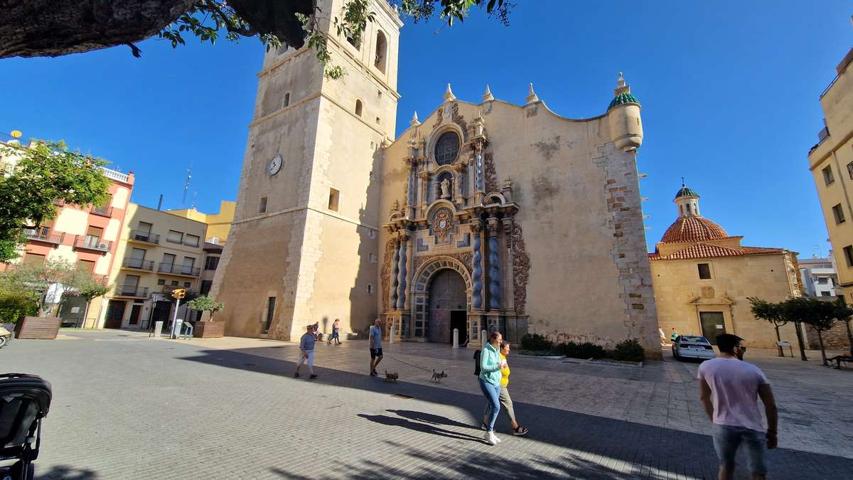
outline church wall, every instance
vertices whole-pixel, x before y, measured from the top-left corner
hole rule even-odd
[[[747,297],[758,297],[771,302],[779,302],[793,295],[792,278],[797,276],[784,254],[754,255],[688,260],[663,260],[651,262],[655,295],[660,327],[668,338],[673,327],[681,334],[702,334],[698,311],[721,311],[724,315],[726,331],[740,336],[745,339],[747,346],[758,348],[775,348],[775,332],[772,323],[753,317]],[[791,324],[781,328],[782,339],[797,345],[795,329]],[[701,280],[698,276],[698,263],[710,263],[711,279]]]

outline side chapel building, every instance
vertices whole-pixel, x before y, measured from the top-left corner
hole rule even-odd
[[[646,253],[636,159],[643,136],[639,104],[620,75],[614,96],[604,114],[588,119],[567,119],[552,112],[530,87],[524,106],[497,100],[487,88],[480,103],[457,100],[448,85],[442,104],[421,122],[415,114],[408,129],[395,139],[399,16],[384,0],[374,0],[375,21],[369,22],[360,45],[337,36],[326,18],[332,62],[347,69],[344,79],[328,80],[310,48],[284,48],[266,53],[241,178],[235,220],[210,293],[226,306],[216,317],[227,322],[227,335],[295,339],[315,321],[326,331],[339,318],[345,330],[362,331],[379,315],[401,340],[450,342],[453,328],[459,328],[462,343],[478,344],[478,332],[494,325],[515,342],[526,332],[546,334],[556,341],[591,341],[609,347],[627,338],[637,338],[654,357],[660,350],[649,259]],[[340,12],[344,0],[323,0],[322,12]]]

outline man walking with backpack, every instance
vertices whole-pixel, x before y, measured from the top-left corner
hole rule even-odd
[[[765,458],[766,449],[777,448],[777,410],[773,394],[766,376],[758,367],[742,360],[746,350],[740,337],[729,334],[723,334],[717,337],[717,345],[720,352],[717,358],[702,363],[697,371],[700,385],[700,399],[709,418],[714,424],[713,435],[714,447],[719,459],[719,480],[732,480],[734,476],[736,452],[741,444],[745,445],[749,466],[753,480],[766,479],[767,469]],[[768,425],[765,431],[758,403],[759,397],[763,403]]]

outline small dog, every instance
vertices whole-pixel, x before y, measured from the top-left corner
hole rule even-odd
[[[448,375],[442,370],[441,372],[437,372],[437,371],[433,369],[432,377],[431,380],[435,383],[441,383],[441,379],[447,377]]]
[[[395,373],[389,373],[386,369],[385,374],[385,382],[390,383],[397,383],[397,381],[399,377],[398,373],[394,372]]]

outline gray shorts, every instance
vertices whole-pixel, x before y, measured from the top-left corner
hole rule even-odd
[[[765,459],[766,445],[766,433],[741,427],[729,426],[714,424],[713,429],[713,442],[720,464],[732,472],[735,467],[735,461],[737,450],[742,443],[746,449],[749,468],[752,474],[767,475],[767,467]]]

